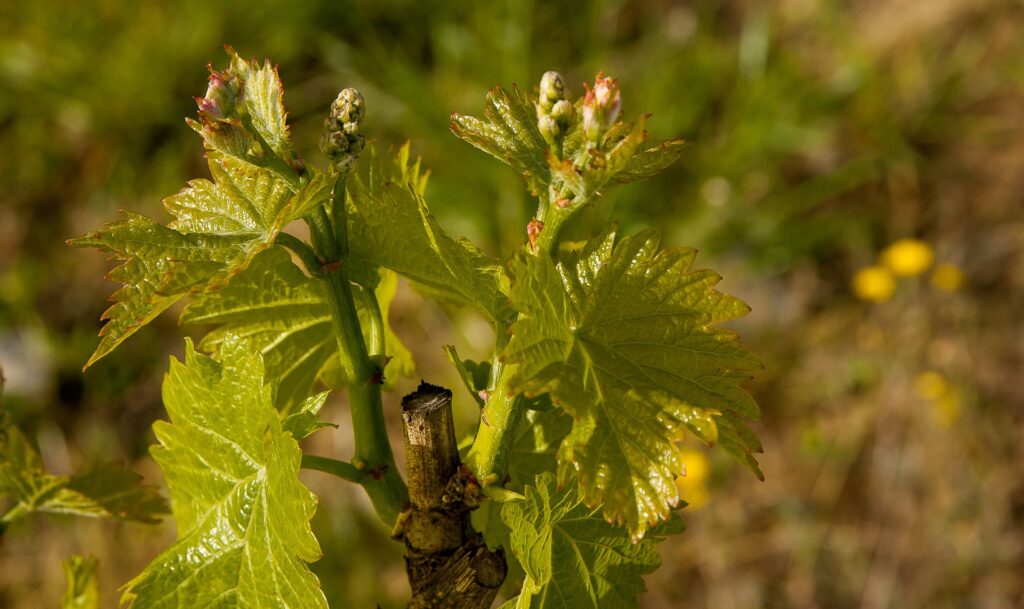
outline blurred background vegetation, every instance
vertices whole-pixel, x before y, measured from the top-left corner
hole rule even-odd
[[[344,85],[361,88],[369,105],[365,131],[384,146],[409,140],[433,172],[427,197],[445,228],[505,257],[520,243],[533,206],[518,175],[448,134],[449,112],[479,113],[485,91],[498,82],[533,85],[545,69],[560,69],[574,85],[602,70],[620,79],[627,116],[652,111],[651,134],[690,141],[683,160],[652,181],[617,190],[592,211],[576,232],[579,239],[612,216],[627,228],[661,226],[670,244],[700,247],[699,263],[724,274],[723,288],[749,301],[754,311],[735,327],[767,364],[750,388],[762,406],[765,484],[696,442],[688,443],[690,476],[681,480],[688,532],[662,545],[665,566],[650,578],[644,608],[1024,607],[1024,192],[1024,4],[1011,0],[699,0],[286,2],[7,1],[0,5],[0,361],[6,380],[6,407],[40,447],[50,470],[63,473],[93,462],[121,458],[156,484],[162,479],[146,454],[152,421],[164,415],[158,387],[169,356],[183,349],[173,314],[164,316],[83,375],[112,285],[101,278],[111,265],[100,254],[69,250],[62,242],[115,218],[120,207],[163,218],[160,200],[206,172],[200,141],[182,122],[205,89],[206,63],[225,64],[221,44],[278,62],[298,148],[311,160],[326,105]],[[0,548],[0,607],[56,606],[63,584],[59,561],[74,552],[98,555],[106,605],[174,533],[172,528],[34,517],[11,529]],[[358,492],[314,474],[303,475],[322,500],[314,526],[326,555],[315,567],[334,607],[400,607],[407,592],[398,545],[387,542]],[[489,339],[485,323],[462,311],[451,321],[436,307],[404,289],[391,318],[417,358],[420,377],[457,386],[439,347],[454,342],[466,356],[482,356]],[[344,457],[349,446],[343,430],[314,437],[312,451]],[[327,418],[345,423],[344,402],[336,397]],[[460,393],[467,431],[474,405]]]

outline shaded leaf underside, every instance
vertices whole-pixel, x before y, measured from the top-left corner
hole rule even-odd
[[[522,592],[514,606],[518,609],[629,609],[637,607],[637,597],[646,590],[641,575],[653,572],[661,563],[655,547],[664,535],[681,532],[682,524],[678,517],[653,531],[646,539],[634,544],[624,530],[605,521],[596,509],[587,508],[578,489],[574,485],[557,491],[554,475],[547,473],[538,476],[525,492],[525,500],[510,501],[502,507],[502,518],[508,527],[511,549],[522,565],[526,575]]]

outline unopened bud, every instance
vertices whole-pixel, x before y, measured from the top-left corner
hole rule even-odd
[[[573,106],[568,100],[560,100],[554,104],[550,112],[550,116],[555,120],[563,131],[566,131],[570,126],[573,113]]]
[[[554,71],[548,71],[543,74],[540,84],[539,103],[542,108],[546,113],[550,112],[553,105],[557,102],[565,99],[565,91],[563,79],[559,73]]]
[[[210,74],[208,81],[208,87],[205,97],[196,99],[199,109],[200,117],[205,120],[220,120],[238,117],[242,104],[243,83],[240,77],[229,68],[220,72],[215,71],[209,66]]]
[[[604,77],[603,73],[598,73],[592,89],[585,84],[586,92],[584,99],[582,114],[584,135],[588,141],[595,144],[599,142],[604,133],[608,131],[615,122],[621,109],[621,98],[617,80],[610,78]]]
[[[346,172],[352,167],[365,145],[365,138],[360,132],[360,124],[365,113],[365,101],[361,94],[354,88],[343,89],[331,105],[329,114],[325,121],[320,143],[321,150],[340,172]]]
[[[336,99],[332,102],[328,119],[339,125],[351,124],[358,125],[362,120],[365,113],[365,100],[358,90],[351,88],[346,88],[340,92]]]
[[[560,144],[571,124],[573,108],[571,103],[565,99],[565,89],[563,79],[557,72],[549,71],[542,76],[540,84],[538,101],[536,109],[539,131],[549,146],[560,150]]]
[[[544,223],[534,217],[528,224],[527,229],[527,234],[531,247],[535,252],[537,249],[537,243],[541,233],[544,228]]]
[[[554,118],[548,115],[542,114],[538,116],[538,128],[545,141],[551,146],[557,146],[557,141],[561,138],[562,134],[557,123]]]

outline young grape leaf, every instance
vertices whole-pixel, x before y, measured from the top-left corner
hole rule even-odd
[[[508,479],[503,486],[513,492],[523,494],[527,485],[533,484],[536,477],[542,474],[552,474],[556,469],[556,451],[572,428],[572,418],[562,410],[550,409],[544,411],[528,410],[525,420],[519,425],[509,461]],[[503,504],[496,501],[487,501],[472,515],[474,527],[484,535],[489,547],[509,547],[510,530],[500,516]],[[515,554],[505,556],[509,566],[503,589],[518,593],[522,586],[523,570]]]
[[[505,294],[507,281],[503,268],[497,261],[488,257],[465,239],[456,240],[445,234],[429,211],[423,196],[427,176],[420,175],[419,162],[409,165],[409,149],[407,143],[394,155],[380,156],[371,148],[358,165],[358,172],[348,179],[348,221],[351,259],[360,264],[388,268],[412,280],[431,296],[439,299],[471,304],[493,321],[503,320],[510,315]]]
[[[617,240],[613,232],[595,240],[582,251],[557,266],[547,255],[524,255],[517,259],[511,296],[514,307],[521,313],[503,357],[518,366],[509,381],[514,390],[530,396],[545,393],[574,417],[573,429],[559,451],[559,474],[564,483],[576,475],[587,502],[602,505],[607,518],[625,521],[632,535],[641,537],[648,523],[666,518],[679,497],[674,478],[682,469],[677,443],[685,426],[707,442],[716,442],[760,473],[751,455],[761,449],[740,418],[758,418],[757,404],[738,385],[761,365],[755,356],[736,342],[734,332],[712,326],[718,322],[739,317],[749,310],[743,302],[712,289],[720,278],[710,271],[689,271],[696,252],[684,249],[659,252],[660,239],[654,230]]]
[[[288,160],[291,154],[281,97],[281,86],[273,67],[245,61],[229,50],[232,65],[225,71],[211,76],[211,90],[199,100],[201,123],[192,123],[206,140],[212,181],[203,179],[193,180],[180,192],[164,200],[165,208],[176,218],[166,227],[142,215],[130,214],[126,219],[69,242],[73,246],[98,248],[123,262],[108,277],[125,285],[113,294],[114,304],[105,312],[100,344],[85,366],[90,366],[186,294],[195,294],[223,287],[234,275],[246,268],[257,254],[271,246],[284,225],[305,215],[331,195],[334,178],[311,168],[293,183],[269,166],[268,156]],[[218,137],[237,141],[240,136],[234,129],[266,143],[271,149],[251,152],[247,143],[238,154],[222,154],[225,144]],[[233,117],[241,111],[251,127],[235,126]],[[222,92],[229,82],[232,94]],[[220,106],[239,105],[230,109]]]
[[[62,568],[67,582],[61,605],[62,609],[99,609],[99,593],[96,572],[98,564],[97,558],[73,555],[66,561],[62,562]]]
[[[5,416],[0,415],[0,497],[11,497],[14,513],[45,512],[155,523],[168,511],[166,503],[154,487],[138,484],[142,477],[115,464],[102,464],[82,474],[68,477],[50,474],[44,468],[40,456],[17,427],[13,426]]]
[[[232,59],[228,70],[239,78],[242,84],[241,99],[245,106],[246,115],[250,118],[255,129],[277,154],[286,159],[291,147],[289,131],[286,120],[287,115],[283,103],[283,88],[276,68],[266,59],[261,66],[256,59],[244,60],[230,47],[225,47]]]
[[[241,338],[228,334],[221,343],[221,362],[198,353],[188,341],[184,364],[174,359],[163,386],[163,398],[171,422],[157,422],[153,429],[160,443],[151,449],[168,482],[179,540],[159,555],[142,573],[126,585],[121,604],[128,607],[166,608],[211,606],[257,608],[327,608],[318,580],[306,565],[322,555],[308,523],[316,509],[316,497],[298,481],[301,453],[296,440],[284,428],[273,402],[273,389],[266,381],[262,357]]]
[[[289,254],[280,248],[272,248],[256,257],[247,269],[239,274],[224,288],[199,295],[183,310],[181,323],[219,325],[199,343],[203,350],[216,352],[228,333],[246,338],[262,353],[268,378],[277,386],[276,404],[284,412],[288,412],[307,396],[318,375],[331,387],[343,386],[345,381],[326,297],[321,282],[307,276],[292,262]],[[385,382],[401,375],[409,376],[413,370],[411,353],[388,328],[385,337],[385,350],[392,358],[385,367]],[[375,290],[385,320],[397,280],[392,272],[385,271]],[[356,310],[362,321],[370,315],[363,306]],[[363,328],[368,329],[370,324],[363,322]]]
[[[509,529],[511,550],[521,564],[526,574],[522,593],[514,606],[518,609],[627,609],[637,607],[637,597],[646,590],[641,575],[653,572],[661,563],[655,547],[665,535],[682,532],[682,522],[678,517],[652,531],[645,540],[633,543],[626,531],[605,521],[596,509],[588,508],[577,487],[571,486],[557,491],[554,474],[546,473],[536,477],[535,482],[526,488],[526,500],[506,502],[502,509],[502,517]]]
[[[479,149],[508,164],[525,178],[531,193],[537,196],[545,194],[551,177],[547,159],[548,147],[537,126],[536,103],[536,94],[519,88],[514,84],[510,91],[497,86],[488,92],[484,111],[486,120],[456,113],[451,114],[450,129],[458,137]]]
[[[621,121],[612,126],[596,147],[586,147],[582,130],[583,97],[576,101],[571,124],[566,132],[561,160],[551,153],[537,125],[536,94],[521,90],[513,84],[511,92],[496,86],[486,96],[485,119],[455,113],[451,115],[450,128],[455,135],[479,149],[510,165],[525,177],[530,192],[536,196],[546,196],[550,182],[565,184],[581,200],[591,200],[603,187],[631,182],[652,177],[678,159],[683,145],[683,141],[648,142],[644,126],[647,116],[642,116],[636,124]]]
[[[319,420],[319,414],[330,392],[321,392],[307,398],[296,412],[285,417],[282,423],[283,430],[289,433],[297,440],[301,440],[311,435],[315,432],[325,427],[338,427],[337,425]]]
[[[634,156],[641,148],[646,137],[644,128],[645,116],[639,122],[636,126],[620,122],[604,137],[600,147],[582,148],[577,151],[567,150],[565,160],[560,160],[552,156],[548,157],[551,173],[570,189],[580,201],[590,200],[599,194],[601,188],[629,165]]]
[[[291,146],[283,101],[283,90],[277,70],[267,61],[260,65],[257,59],[244,60],[229,46],[225,46],[231,61],[227,69],[217,72],[210,67],[209,85],[205,98],[196,98],[199,109],[199,122],[188,118],[187,123],[202,136],[211,158],[233,157],[248,161],[260,161],[268,152],[286,160],[291,160]],[[260,150],[264,142],[271,150]]]
[[[636,124],[622,121],[612,126],[604,136],[597,150],[587,150],[584,142],[581,122],[577,121],[567,135],[564,143],[565,159],[575,159],[575,166],[585,168],[589,183],[586,187],[590,193],[602,187],[628,183],[652,177],[674,163],[681,155],[685,144],[682,140],[654,141],[650,140],[644,128],[649,115],[643,115]],[[575,177],[565,174],[563,168],[552,165],[554,171],[560,174],[572,185],[572,180],[582,180],[584,176]],[[576,188],[584,188],[583,182],[576,182]],[[581,114],[578,108],[576,116]]]
[[[686,144],[683,140],[676,139],[660,142],[652,142],[645,140],[634,154],[609,178],[607,185],[623,184],[650,178],[662,171],[679,159]]]

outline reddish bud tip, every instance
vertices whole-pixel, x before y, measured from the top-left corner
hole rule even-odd
[[[537,241],[544,227],[544,223],[534,218],[529,222],[527,229],[528,238],[532,248],[535,250],[537,249]]]

